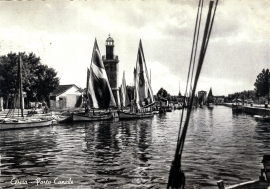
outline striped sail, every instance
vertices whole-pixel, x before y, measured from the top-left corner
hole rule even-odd
[[[141,40],[140,40],[138,52],[136,65],[135,82],[135,96],[136,102],[138,109],[145,105],[145,104],[146,99],[149,104],[150,104],[154,102],[153,93],[150,82],[149,78],[146,64],[143,51]]]
[[[87,92],[91,97],[90,99],[92,108],[104,108],[106,109],[113,106],[115,107],[116,105],[108,79],[100,53],[97,43],[96,38],[95,41],[92,55],[92,59],[90,65],[89,79],[87,88],[88,88]]]

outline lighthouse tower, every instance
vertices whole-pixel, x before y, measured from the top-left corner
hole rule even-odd
[[[106,46],[106,55],[103,55],[102,58],[108,78],[117,106],[120,107],[119,86],[118,82],[119,72],[119,67],[118,62],[119,64],[118,56],[116,55],[114,55],[114,42],[113,38],[110,37],[110,34],[108,38],[107,38],[105,46]]]

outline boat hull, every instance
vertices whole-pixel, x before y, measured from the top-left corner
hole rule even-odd
[[[40,120],[42,121],[38,121],[22,122],[1,122],[0,125],[0,130],[17,129],[27,128],[31,128],[40,127],[49,126],[51,125],[53,120]]]
[[[269,116],[265,116],[255,115],[254,118],[259,121],[270,121],[270,117]]]
[[[172,108],[170,107],[166,107],[166,112],[172,112]]]
[[[239,184],[238,184],[231,186],[225,188],[226,189],[266,189],[268,187],[268,183],[265,181],[261,181],[258,180],[254,181],[250,181]],[[224,189],[224,183],[222,182],[224,181],[219,181],[218,184],[219,189]],[[220,184],[221,183],[223,184]]]
[[[232,111],[235,113],[242,112],[242,106],[240,105],[234,105],[233,103],[232,107]]]
[[[77,114],[73,114],[72,117],[73,122],[81,122],[81,121],[85,122],[96,121],[109,120],[113,119],[113,115],[111,113],[109,114],[105,114],[97,115],[91,116],[93,115],[85,115]]]
[[[213,109],[214,108],[214,104],[212,103],[210,103],[206,106],[210,109]]]
[[[160,111],[156,110],[151,113],[155,114],[159,114],[159,112]]]
[[[134,113],[118,111],[117,114],[118,112],[119,119],[135,119],[144,118],[148,118],[153,117],[153,113],[151,112],[144,112]]]

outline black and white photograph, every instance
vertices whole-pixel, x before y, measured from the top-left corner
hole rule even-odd
[[[64,0],[0,0],[0,189],[59,189],[190,189],[270,189],[270,0],[264,0]]]

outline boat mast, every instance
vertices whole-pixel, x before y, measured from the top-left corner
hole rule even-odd
[[[150,69],[150,85],[151,83],[151,67]]]
[[[20,105],[21,113],[21,117],[24,117],[23,112],[23,96],[22,89],[23,91],[22,86],[22,79],[21,64],[21,54],[19,53],[18,68],[18,75],[19,91]]]

